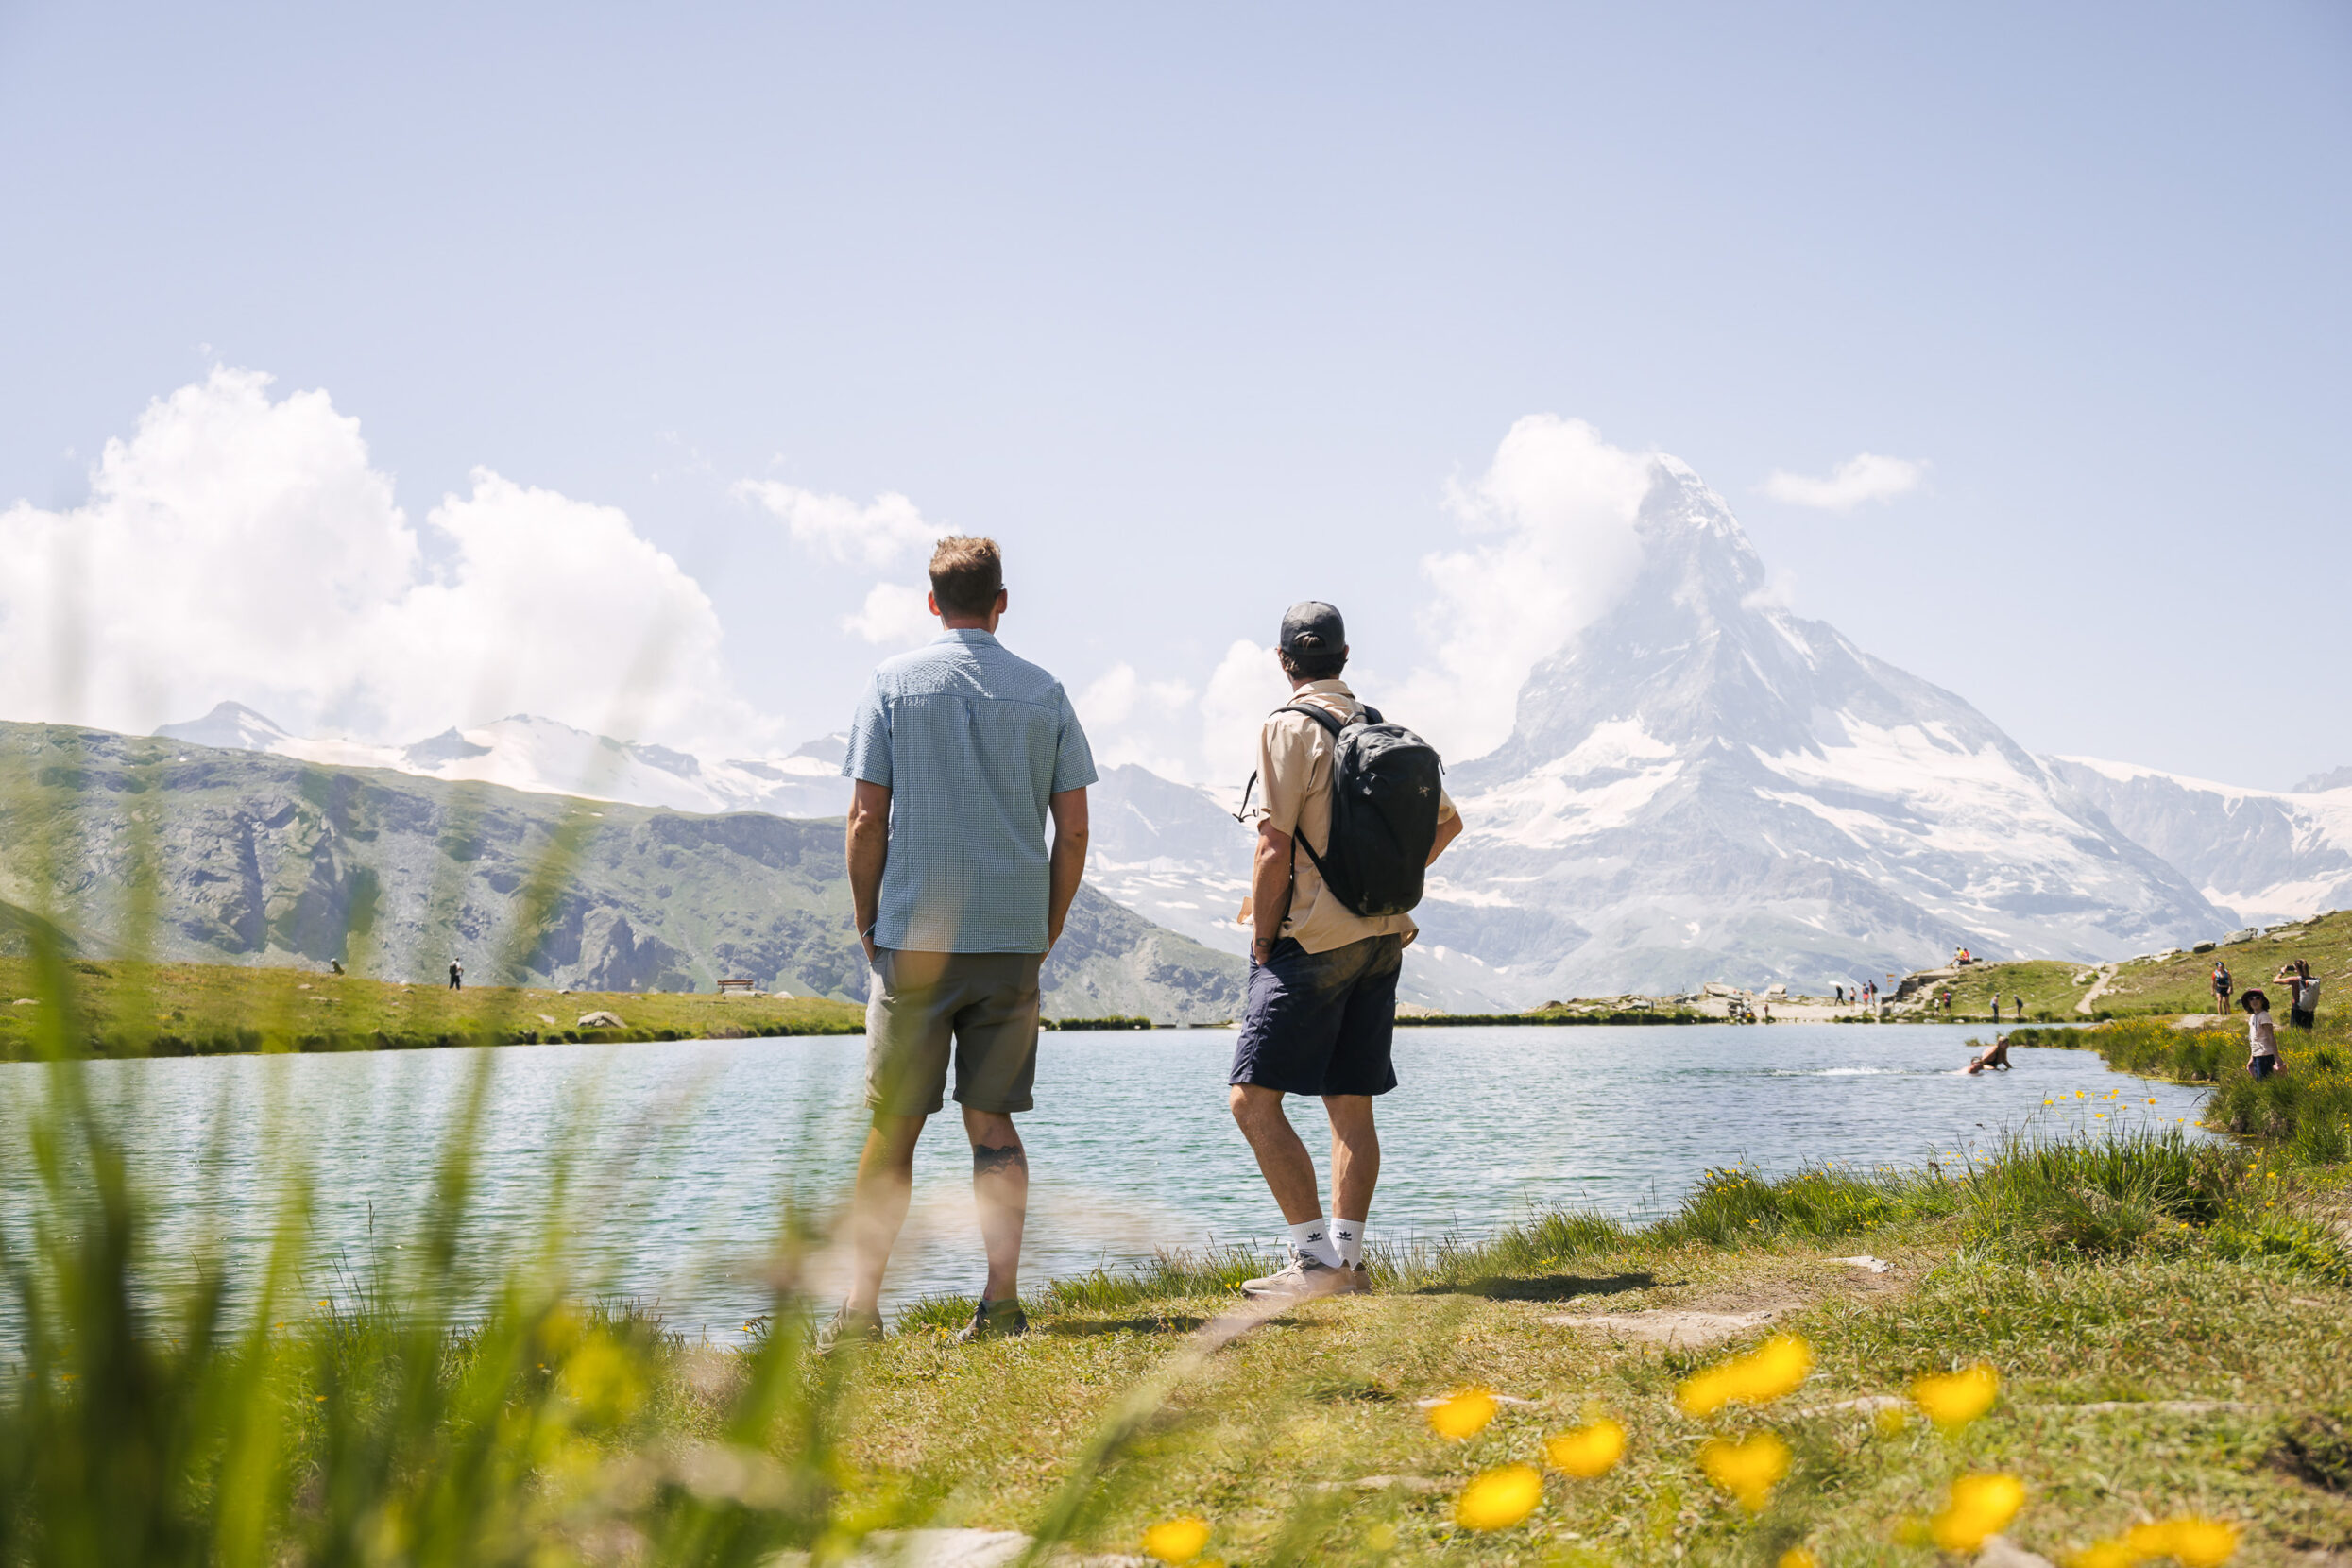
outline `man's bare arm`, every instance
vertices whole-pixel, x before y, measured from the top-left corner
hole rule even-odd
[[[1448,846],[1463,830],[1463,824],[1458,814],[1441,819],[1438,824],[1434,842],[1425,864],[1433,864]]]
[[[1082,878],[1089,831],[1089,810],[1084,787],[1052,793],[1048,802],[1053,827],[1049,863],[1048,948],[1058,941],[1067,914]]]
[[[1254,957],[1262,963],[1270,957],[1287,914],[1291,892],[1293,836],[1272,827],[1270,822],[1260,821],[1251,885],[1251,908],[1253,918]]]
[[[853,916],[860,941],[871,963],[877,952],[873,932],[878,914],[878,895],[887,858],[891,788],[861,780],[855,782],[846,827],[845,856],[853,900]]]

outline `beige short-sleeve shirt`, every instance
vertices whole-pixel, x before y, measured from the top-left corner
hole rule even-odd
[[[1324,727],[1304,714],[1277,712],[1268,717],[1261,730],[1258,773],[1265,798],[1266,824],[1301,839],[1320,856],[1328,848],[1331,813],[1331,770],[1336,742]],[[1294,856],[1290,905],[1281,931],[1309,952],[1328,951],[1372,936],[1401,934],[1408,945],[1418,929],[1408,913],[1368,918],[1355,913],[1327,893],[1320,873],[1305,852]],[[1344,723],[1355,715],[1363,706],[1341,680],[1313,681],[1295,690],[1290,701],[1321,707]],[[1440,792],[1440,823],[1457,815],[1452,801]],[[1251,914],[1246,901],[1241,918],[1247,924]]]

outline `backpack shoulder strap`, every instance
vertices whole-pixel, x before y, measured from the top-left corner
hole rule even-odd
[[[1293,703],[1272,710],[1276,713],[1291,712],[1303,714],[1313,719],[1336,739],[1346,725],[1320,706],[1303,703]]]

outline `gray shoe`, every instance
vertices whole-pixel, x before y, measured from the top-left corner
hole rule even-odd
[[[986,1338],[1025,1335],[1029,1330],[1026,1315],[1016,1300],[1005,1300],[993,1303],[983,1300],[978,1303],[971,1321],[952,1338],[957,1344],[972,1344]]]
[[[1347,1293],[1371,1293],[1373,1288],[1366,1264],[1358,1263],[1347,1270],[1353,1278],[1347,1288]]]
[[[817,1326],[812,1335],[812,1351],[819,1357],[830,1356],[844,1341],[865,1343],[878,1343],[884,1337],[884,1329],[878,1315],[861,1311],[853,1311],[845,1303],[828,1320]]]
[[[1294,1253],[1287,1266],[1275,1273],[1243,1281],[1241,1290],[1250,1297],[1307,1299],[1352,1292],[1358,1288],[1354,1270],[1329,1265],[1309,1254]]]

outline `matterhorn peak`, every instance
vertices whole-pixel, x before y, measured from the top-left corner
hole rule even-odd
[[[1686,463],[1659,454],[1633,523],[1643,558],[1615,603],[1529,673],[1509,739],[1491,756],[1456,768],[1449,783],[1468,827],[1422,917],[1430,940],[1525,980],[1524,998],[1690,986],[1703,980],[1830,982],[1914,965],[1957,945],[2002,956],[2104,957],[2191,938],[2223,919],[2175,871],[2119,832],[1967,702],[1865,654],[1828,624],[1800,618],[1770,600],[1765,565],[1727,504]]]

